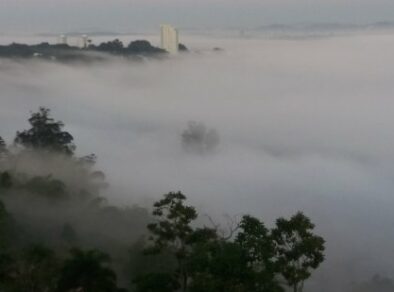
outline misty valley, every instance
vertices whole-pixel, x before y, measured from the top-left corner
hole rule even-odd
[[[155,46],[156,37],[115,36],[81,48],[66,44],[51,44],[38,37],[0,46],[0,292],[30,292],[294,292],[394,292],[393,233],[394,137],[392,133],[394,110],[392,75],[394,71],[394,37],[388,32],[302,38],[185,36],[175,55]]]

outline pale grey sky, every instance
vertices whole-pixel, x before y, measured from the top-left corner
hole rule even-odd
[[[334,22],[357,23],[366,23],[378,21],[394,21],[394,0],[248,0],[89,0],[0,0],[0,32],[8,32],[69,31],[85,29],[135,31],[140,31],[155,28],[162,22],[169,22],[184,28],[202,28],[255,27],[260,25],[276,23]]]

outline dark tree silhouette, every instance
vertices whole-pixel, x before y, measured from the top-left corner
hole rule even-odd
[[[165,51],[159,48],[152,46],[151,43],[145,40],[137,40],[130,42],[130,43],[126,49],[127,52],[135,54],[141,54],[160,53],[165,53]]]
[[[111,292],[118,291],[116,283],[116,276],[112,269],[109,267],[110,257],[106,254],[100,251],[96,250],[83,251],[79,249],[71,249],[71,258],[66,260],[61,271],[58,287],[59,292],[77,291],[92,292]]]
[[[184,44],[180,43],[179,46],[179,51],[184,52],[188,52],[189,50],[188,49]]]
[[[53,291],[56,289],[58,272],[58,262],[53,251],[45,246],[39,245],[33,245],[24,249],[19,260],[16,261],[16,266],[14,276],[14,284],[12,285],[16,291],[42,292],[43,291]]]
[[[1,200],[0,203],[0,255],[6,246],[9,240],[10,232],[10,216],[6,209],[5,205]]]
[[[190,291],[195,292],[217,292],[215,291],[241,292],[256,291],[248,289],[253,278],[253,270],[248,264],[247,259],[247,255],[240,245],[234,242],[218,239],[220,240],[212,240],[203,244],[196,245],[193,250],[190,261],[192,274],[192,279],[190,287]]]
[[[6,189],[11,188],[13,184],[12,177],[9,172],[5,171],[7,172],[0,172],[0,188],[4,188]]]
[[[0,138],[0,161],[1,163],[4,159],[5,160],[9,153],[8,154],[7,146],[5,142],[1,136]]]
[[[147,225],[152,235],[151,239],[153,243],[152,251],[162,251],[163,249],[167,249],[173,251],[178,263],[178,271],[181,287],[181,291],[187,291],[188,274],[186,262],[189,252],[188,245],[190,236],[193,234],[193,229],[190,224],[197,218],[197,213],[194,207],[188,206],[184,204],[186,197],[180,192],[175,193],[169,193],[165,195],[163,199],[154,204],[154,208],[153,215],[158,218],[158,222]]]
[[[121,53],[124,48],[124,46],[122,42],[118,39],[115,39],[115,40],[102,43],[97,47],[97,50],[105,52],[113,53],[114,54]]]
[[[208,129],[204,124],[196,122],[189,122],[187,129],[184,130],[181,137],[182,139],[182,145],[185,150],[189,152],[200,154],[211,152],[216,149],[220,142],[220,137],[216,130],[212,129]]]
[[[32,114],[28,121],[30,122],[31,129],[16,133],[15,144],[31,149],[42,150],[61,153],[68,155],[73,155],[76,146],[73,143],[73,138],[71,134],[62,130],[65,125],[60,121],[56,121],[50,117],[50,110],[41,106],[38,112]]]
[[[3,138],[0,136],[0,153],[4,152],[6,149],[6,144]]]
[[[242,248],[246,252],[248,265],[253,269],[253,287],[249,287],[254,291],[259,292],[257,291],[265,292],[283,291],[276,278],[277,269],[276,266],[276,253],[275,246],[269,231],[260,220],[249,215],[244,215],[240,223],[240,231],[237,235],[235,240]]]
[[[276,219],[276,227],[273,231],[273,236],[277,249],[277,259],[280,272],[294,292],[303,292],[304,282],[311,276],[312,270],[316,269],[324,260],[325,240],[321,237],[313,234],[314,224],[303,213],[299,212],[288,220],[283,218]]]

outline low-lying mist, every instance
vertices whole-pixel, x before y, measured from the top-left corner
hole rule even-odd
[[[10,143],[17,129],[27,128],[26,115],[40,106],[50,107],[55,118],[65,122],[67,130],[74,135],[80,156],[94,152],[98,157],[98,168],[104,171],[110,184],[105,192],[109,202],[120,205],[140,204],[146,206],[166,192],[182,190],[200,210],[218,218],[224,213],[235,214],[251,213],[271,223],[275,218],[303,211],[316,223],[318,231],[327,241],[327,260],[309,285],[311,291],[345,291],[354,283],[370,279],[375,273],[393,278],[394,215],[392,208],[394,201],[394,137],[392,129],[394,122],[393,76],[394,72],[394,35],[364,35],[310,40],[196,39],[190,38],[183,41],[191,48],[200,50],[162,60],[147,59],[143,62],[131,62],[115,59],[89,65],[69,65],[50,62],[0,60],[0,135]],[[185,151],[181,136],[190,121],[199,122],[218,133],[221,142],[211,151],[201,152]],[[225,51],[203,50],[221,46]]]

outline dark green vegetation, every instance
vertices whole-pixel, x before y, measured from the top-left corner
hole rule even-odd
[[[303,291],[304,283],[324,260],[324,239],[313,233],[314,225],[303,213],[297,213],[289,219],[279,218],[273,228],[268,228],[260,219],[247,215],[232,224],[229,232],[222,232],[219,225],[212,223],[210,227],[198,225],[198,212],[194,207],[188,205],[186,196],[180,192],[171,192],[155,203],[151,214],[145,209],[136,206],[123,208],[111,206],[100,194],[107,186],[105,175],[94,168],[96,158],[93,154],[83,157],[76,157],[73,135],[64,130],[64,124],[53,119],[48,109],[40,108],[38,112],[32,113],[29,119],[30,129],[17,132],[13,144],[8,146],[0,137],[0,291],[61,292],[81,291],[90,292],[132,291],[143,292],[167,291],[214,292],[260,292]]]
[[[130,42],[126,47],[120,40],[116,39],[115,40],[102,43],[98,45],[91,44],[86,48],[81,48],[64,44],[54,44],[44,43],[33,45],[19,44],[15,43],[5,46],[0,46],[0,58],[17,58],[28,59],[32,58],[37,59],[52,60],[56,60],[65,62],[70,61],[97,61],[104,60],[106,55],[118,56],[132,58],[137,58],[141,56],[145,56],[158,57],[166,54],[166,51],[157,47],[151,45],[151,43],[145,40],[138,40]],[[186,51],[188,50],[185,45],[180,44],[180,51]]]

